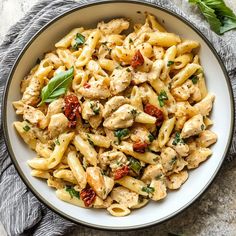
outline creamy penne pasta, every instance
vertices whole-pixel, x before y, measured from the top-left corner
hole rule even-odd
[[[204,74],[198,53],[200,45],[196,40],[185,39],[163,27],[154,15],[147,14],[145,24],[134,24],[134,29],[123,32],[131,27],[128,19],[119,18],[106,22],[99,22],[96,28],[85,29],[82,25],[74,29],[68,29],[68,33],[55,44],[55,48],[45,54],[41,61],[33,67],[27,76],[23,78],[19,89],[22,94],[21,100],[12,102],[17,115],[22,116],[22,120],[15,121],[13,125],[24,142],[35,154],[34,158],[26,160],[31,169],[31,175],[45,181],[49,187],[54,188],[56,196],[61,200],[79,207],[88,208],[104,208],[113,216],[120,217],[129,215],[133,209],[144,207],[150,201],[160,201],[167,197],[169,191],[178,189],[190,178],[189,171],[198,167],[212,155],[211,147],[217,140],[217,134],[208,129],[213,125],[210,115],[216,97],[207,90],[207,78]]]

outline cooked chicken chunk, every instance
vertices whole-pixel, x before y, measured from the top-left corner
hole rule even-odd
[[[175,136],[172,136],[167,144],[167,145],[175,150],[179,155],[183,157],[187,156],[189,152],[189,148],[188,145],[183,142],[179,141],[181,142],[175,142]]]
[[[69,121],[68,120],[66,116],[62,113],[57,114],[53,115],[52,114],[48,128],[49,134],[51,138],[54,138],[58,136],[67,130]]]
[[[109,165],[112,170],[114,170],[118,168],[120,168],[120,166],[128,164],[127,163],[127,158],[125,154],[123,152],[112,150],[113,151],[108,151],[103,153],[99,155],[99,161],[102,168],[102,169],[106,169],[106,166]]]
[[[88,121],[92,128],[97,129],[100,124],[101,124],[102,120],[102,112],[103,108],[102,104],[98,101],[94,101],[86,100],[82,105],[82,118]]]
[[[110,117],[106,118],[103,124],[103,126],[109,129],[114,130],[120,128],[127,128],[132,126],[134,122],[134,116],[132,113],[133,107],[127,104],[125,104],[118,108]]]
[[[202,147],[208,147],[217,141],[217,135],[213,132],[209,130],[206,130],[200,133],[198,138],[196,140],[198,145]]]
[[[139,196],[140,195],[124,187],[120,186],[113,189],[111,193],[111,198],[118,203],[127,207],[130,208],[138,204]]]
[[[190,119],[185,123],[181,133],[182,138],[187,138],[191,136],[196,135],[200,133],[205,129],[205,125],[203,121],[203,116],[201,114],[197,114],[199,115],[196,115]]]
[[[86,86],[81,87],[76,91],[84,97],[86,98],[93,99],[106,99],[111,96],[110,89],[109,91],[108,85],[105,79],[103,80],[99,80],[91,82],[90,81],[86,88]]]
[[[140,179],[146,183],[150,183],[151,181],[152,180],[156,178],[158,179],[159,178],[163,175],[163,168],[161,164],[151,164],[149,165],[145,168],[142,178]]]
[[[119,34],[124,30],[128,29],[129,27],[129,22],[126,20],[122,18],[118,19],[114,19],[108,22],[109,23],[104,23],[103,21],[98,23],[97,27],[104,35],[113,34]]]
[[[187,168],[188,166],[188,170],[189,169],[197,168],[201,162],[205,161],[212,153],[212,151],[208,148],[201,148],[201,147],[197,149],[190,154],[186,159],[186,160],[188,163]]]
[[[33,76],[29,83],[28,87],[25,90],[23,94],[22,101],[26,104],[33,106],[37,105],[40,100],[40,95],[42,87],[43,89],[44,83],[44,77],[39,77]]]
[[[155,201],[161,200],[161,199],[165,198],[167,194],[166,190],[166,186],[164,182],[161,180],[152,180],[151,184],[150,185],[154,190],[154,192],[150,194],[150,198]]]
[[[23,119],[28,121],[32,124],[34,125],[38,125],[39,127],[43,129],[44,127],[45,129],[44,124],[45,118],[46,118],[44,114],[39,110],[31,106],[27,105],[24,106],[23,115]]]
[[[164,171],[164,172],[168,172],[172,170],[173,169],[175,164],[177,160],[177,154],[175,150],[169,147],[165,148],[161,153],[160,158],[161,156],[161,161]]]
[[[209,114],[212,109],[213,104],[215,97],[213,94],[208,94],[206,97],[199,102],[194,105],[195,108],[199,111],[202,116],[206,116],[209,115]]]
[[[104,107],[102,114],[104,118],[106,118],[111,115],[110,114],[116,110],[121,106],[125,104],[129,104],[130,103],[129,99],[122,96],[115,96],[113,97],[107,101]]]
[[[168,188],[171,189],[176,189],[180,188],[183,183],[188,179],[188,172],[186,171],[181,171],[181,172],[173,174],[167,177],[166,182]]]
[[[115,69],[112,74],[111,76],[110,85],[110,89],[112,94],[115,95],[125,90],[130,84],[132,75],[130,70],[129,70],[125,68],[121,69]]]

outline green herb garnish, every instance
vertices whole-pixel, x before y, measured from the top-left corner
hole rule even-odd
[[[134,42],[133,41],[130,37],[129,39],[129,42],[130,44]]]
[[[137,115],[137,110],[136,109],[132,109],[131,112],[132,115],[135,116]]]
[[[30,126],[27,125],[26,124],[23,128],[24,131],[28,132],[30,130]]]
[[[148,193],[152,193],[156,190],[152,187],[146,186],[148,187],[142,187],[142,191],[144,192],[148,192],[146,193],[150,194]]]
[[[168,97],[165,91],[163,89],[158,96],[158,100],[161,107],[163,107],[165,103],[166,100],[168,100]]]
[[[192,80],[193,85],[194,84],[198,84],[197,83],[199,79],[197,75],[193,75],[188,79]]]
[[[56,146],[57,145],[61,145],[60,144],[58,137],[55,141]]]
[[[236,28],[236,17],[232,10],[228,7],[226,5],[223,0],[189,0],[189,2],[194,4],[197,5],[200,10],[210,25],[211,29],[216,33],[218,34],[222,34],[228,31]]]
[[[161,174],[157,175],[155,178],[156,180],[160,180],[161,179],[163,175]]]
[[[173,157],[169,163],[170,165],[174,165],[176,163],[177,159],[176,155],[175,157]]]
[[[78,33],[77,32],[75,39],[75,44],[73,46],[74,49],[77,50],[78,50],[79,46],[83,45],[85,41],[85,38],[82,34]]]
[[[155,137],[150,133],[148,136],[149,141],[152,142],[155,140]]]
[[[201,126],[201,130],[204,130],[205,127],[203,123]]]
[[[94,147],[94,142],[90,139],[88,139],[89,144]]]
[[[66,186],[66,189],[65,190],[70,194],[71,198],[75,197],[79,199],[80,199],[80,193],[74,189],[74,188],[70,186]]]
[[[122,138],[126,137],[129,133],[129,129],[119,129],[114,132],[115,137],[119,138],[118,139],[118,143],[120,143],[122,139]]]
[[[130,68],[127,68],[126,70],[127,72],[131,72]]]
[[[174,64],[174,61],[168,61],[167,65],[168,67]]]
[[[74,69],[72,66],[70,69],[64,72],[61,72],[56,75],[51,79],[50,80],[48,84],[42,89],[41,94],[41,102],[37,105],[40,106],[45,103],[50,103],[55,100],[60,96],[64,94],[67,90],[73,78],[74,74]]]
[[[93,111],[95,115],[98,115],[100,112],[100,107],[93,103],[90,103],[90,107]]]
[[[142,169],[141,163],[137,160],[131,157],[129,159],[129,165],[132,170],[137,174],[139,174],[141,169]]]
[[[183,144],[184,144],[184,141],[181,137],[179,132],[176,132],[175,135],[174,139],[172,143],[172,144],[176,146],[178,143]]]

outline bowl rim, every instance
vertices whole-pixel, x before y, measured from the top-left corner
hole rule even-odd
[[[180,213],[186,209],[196,201],[208,188],[212,183],[219,171],[228,152],[232,142],[235,123],[234,117],[235,109],[235,104],[232,87],[228,73],[222,60],[214,47],[204,34],[189,21],[185,18],[177,13],[162,6],[157,3],[153,3],[140,0],[102,0],[94,2],[83,3],[71,9],[64,12],[58,16],[54,18],[47,23],[36,32],[22,49],[16,59],[11,69],[4,88],[2,107],[1,111],[2,117],[2,121],[3,135],[4,139],[7,149],[9,155],[20,177],[29,190],[32,192],[37,199],[55,213],[64,218],[77,224],[81,224],[91,228],[110,231],[124,231],[142,229],[162,223],[172,218]],[[48,202],[45,198],[40,195],[36,189],[27,178],[24,174],[18,163],[13,151],[11,144],[7,127],[7,99],[11,82],[15,71],[19,63],[25,52],[39,35],[42,33],[50,26],[58,20],[76,11],[98,5],[110,4],[112,3],[125,3],[138,5],[142,5],[154,8],[162,11],[166,13],[175,17],[184,23],[194,31],[202,38],[216,58],[224,74],[230,99],[231,115],[230,134],[228,138],[224,153],[213,175],[199,193],[187,203],[179,209],[171,214],[158,220],[144,224],[141,224],[137,226],[113,227],[109,226],[102,226],[86,222],[68,215],[64,212],[60,210],[56,209],[54,205]]]

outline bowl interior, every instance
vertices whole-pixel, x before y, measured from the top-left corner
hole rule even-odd
[[[233,120],[231,115],[232,113],[232,103],[231,96],[224,72],[214,54],[205,41],[190,27],[181,20],[173,15],[160,9],[145,5],[136,3],[120,2],[109,2],[111,3],[93,5],[73,11],[65,16],[60,18],[45,29],[41,31],[38,35],[24,52],[23,56],[18,61],[15,69],[12,74],[12,78],[8,85],[8,91],[5,98],[5,118],[6,134],[10,151],[18,170],[23,178],[36,195],[48,205],[63,215],[75,221],[99,228],[116,229],[127,229],[143,227],[160,222],[179,212],[191,203],[208,185],[216,173],[223,159],[230,140]],[[61,201],[56,198],[54,189],[49,188],[45,182],[30,176],[30,169],[26,163],[27,160],[35,156],[34,152],[30,151],[18,136],[12,125],[13,121],[18,119],[12,106],[12,102],[21,99],[19,88],[21,80],[35,64],[38,57],[42,56],[44,52],[53,50],[55,43],[63,36],[73,28],[82,26],[87,27],[95,27],[98,21],[112,19],[118,17],[125,17],[129,18],[134,22],[144,22],[144,14],[136,13],[139,11],[152,13],[163,23],[169,32],[174,32],[185,38],[193,39],[199,41],[201,45],[200,54],[201,63],[203,67],[206,78],[209,91],[215,94],[216,98],[212,115],[214,123],[212,130],[219,135],[218,142],[212,147],[213,153],[212,157],[198,168],[190,172],[189,180],[182,186],[180,190],[169,192],[165,200],[158,202],[151,202],[145,207],[141,209],[133,211],[129,216],[118,219],[109,215],[105,210],[85,209],[80,208]]]

